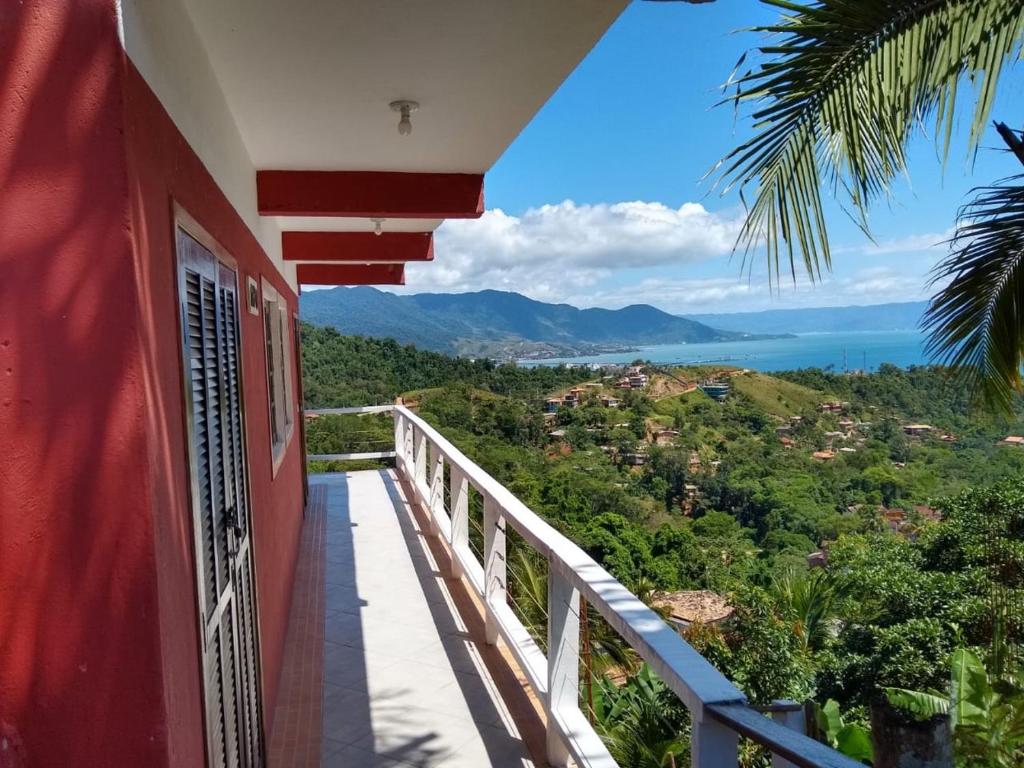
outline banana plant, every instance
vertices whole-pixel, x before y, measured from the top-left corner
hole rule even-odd
[[[861,725],[844,722],[838,703],[830,698],[823,706],[811,701],[816,726],[821,739],[843,754],[856,760],[870,764],[874,758],[872,743],[869,731]]]
[[[1014,768],[1024,765],[1024,686],[1015,675],[1010,674],[1000,677],[990,675],[981,659],[971,651],[961,648],[952,654],[950,690],[948,695],[937,691],[915,691],[898,688],[886,688],[886,695],[891,705],[922,721],[942,714],[950,717],[957,757],[966,766],[991,766],[995,768]]]

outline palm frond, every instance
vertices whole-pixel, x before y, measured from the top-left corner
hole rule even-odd
[[[972,152],[977,146],[992,106],[997,81],[1006,61],[1019,53],[1024,24],[1024,0],[761,0],[783,12],[780,22],[752,30],[769,36],[769,42],[758,49],[762,63],[729,82],[734,91],[727,101],[751,105],[754,135],[727,155],[712,171],[722,192],[737,186],[745,205],[751,188],[754,194],[736,245],[749,269],[751,255],[763,250],[767,258],[770,278],[778,278],[784,258],[794,279],[799,262],[813,280],[832,264],[822,196],[825,184],[844,201],[866,232],[868,205],[887,194],[893,177],[906,171],[905,143],[924,121],[934,116],[936,139],[946,157],[966,77],[973,81],[973,114],[968,142]]]
[[[934,269],[933,282],[946,285],[932,300],[924,317],[924,326],[930,334],[926,352],[952,368],[968,386],[991,404],[1006,409],[1010,408],[1014,394],[1020,391],[1022,383],[1020,370],[1024,357],[1024,175],[975,191],[976,197],[961,210],[955,235],[950,242],[950,254]]]

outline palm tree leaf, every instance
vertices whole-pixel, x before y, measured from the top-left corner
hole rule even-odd
[[[862,228],[867,229],[867,209],[873,201],[888,195],[892,178],[906,171],[905,145],[930,114],[935,116],[936,135],[945,158],[964,89],[958,87],[965,76],[975,83],[968,147],[974,152],[991,111],[996,84],[1007,58],[1019,56],[1024,24],[1024,0],[761,0],[783,12],[779,23],[754,28],[771,42],[759,48],[760,64],[729,80],[726,100],[738,109],[750,104],[754,134],[711,169],[722,192],[738,186],[745,205],[747,187],[755,191],[736,245],[748,269],[750,256],[763,251],[768,261],[770,280],[778,280],[785,257],[794,281],[798,262],[814,281],[832,264],[821,188],[828,182],[834,197],[841,192]]]
[[[1022,387],[1020,368],[1024,357],[1024,179],[1023,175],[975,191],[976,197],[961,210],[956,232],[950,243],[950,255],[934,269],[933,282],[946,285],[932,300],[924,317],[924,325],[930,336],[926,351],[952,368],[968,386],[992,404],[1009,410],[1014,396]]]

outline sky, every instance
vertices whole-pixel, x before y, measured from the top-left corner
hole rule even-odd
[[[975,157],[968,156],[966,144],[955,142],[944,171],[932,138],[923,135],[910,147],[910,178],[897,181],[891,199],[871,209],[871,240],[834,203],[828,206],[828,222],[834,257],[834,271],[813,285],[803,278],[771,291],[764,266],[756,261],[748,272],[731,251],[744,214],[737,195],[722,196],[701,178],[725,153],[750,135],[750,122],[736,116],[730,106],[716,106],[724,83],[743,52],[764,40],[758,33],[737,31],[775,18],[778,12],[751,0],[721,0],[702,5],[634,1],[488,173],[485,181],[486,213],[478,220],[447,220],[436,233],[434,263],[408,265],[405,292],[458,292],[488,289],[518,291],[538,300],[614,308],[645,302],[675,313],[723,312],[806,306],[862,305],[927,298],[929,272],[942,256],[957,212],[975,185],[990,183],[1014,171],[990,130]],[[1024,83],[1019,66],[1006,72],[992,117],[1018,118],[1024,105]]]

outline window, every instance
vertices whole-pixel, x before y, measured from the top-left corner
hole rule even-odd
[[[276,467],[293,432],[294,416],[294,404],[291,359],[291,335],[287,301],[265,280],[262,287],[265,342],[266,352],[272,458]]]

